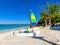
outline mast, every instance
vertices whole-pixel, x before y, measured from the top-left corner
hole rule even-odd
[[[32,10],[30,10],[30,29],[32,25],[31,22],[31,16]]]
[[[28,0],[25,0],[26,5],[25,3],[26,8],[27,16],[28,14],[30,25],[30,29],[31,27],[31,14],[32,10],[29,10],[28,5]]]

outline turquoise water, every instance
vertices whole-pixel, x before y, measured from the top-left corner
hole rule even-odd
[[[15,30],[22,28],[29,28],[30,25],[28,24],[0,24],[0,33],[7,32]]]

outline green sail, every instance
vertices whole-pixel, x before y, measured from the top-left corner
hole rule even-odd
[[[31,16],[31,23],[36,23],[36,19],[34,13],[32,11]]]

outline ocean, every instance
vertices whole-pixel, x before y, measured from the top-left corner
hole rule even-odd
[[[2,33],[12,31],[22,28],[29,28],[31,26],[28,24],[0,24],[0,33]]]

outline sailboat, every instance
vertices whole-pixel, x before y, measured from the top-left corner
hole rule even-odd
[[[36,18],[33,12],[31,12],[31,18],[30,16],[31,19],[30,20],[31,28],[36,27]]]

